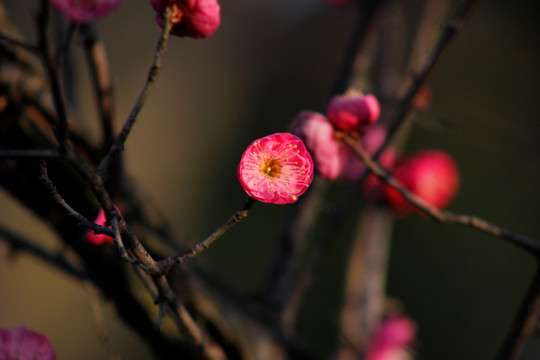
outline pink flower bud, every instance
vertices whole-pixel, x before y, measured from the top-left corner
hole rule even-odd
[[[8,330],[0,329],[0,360],[55,360],[56,356],[51,343],[46,337],[33,331],[21,326]]]
[[[157,11],[156,20],[162,28],[164,24],[164,16],[166,8],[169,7],[172,11],[171,21],[173,25],[170,34],[182,37],[205,38],[210,36],[216,31],[220,24],[220,7],[217,0],[150,0],[151,5]]]
[[[331,99],[327,109],[327,116],[335,127],[346,132],[359,131],[366,125],[373,123],[377,120],[380,114],[380,106],[374,95],[365,95],[355,90],[350,90],[343,95],[335,96]]]
[[[456,164],[452,157],[443,151],[435,150],[419,152],[410,158],[403,161],[396,166],[393,174],[394,178],[412,192],[421,198],[429,204],[441,209],[446,207],[454,198],[459,188],[459,172]],[[388,204],[399,213],[406,213],[415,211],[415,207],[411,204],[396,190],[387,185],[383,189],[384,196]]]
[[[102,234],[95,234],[93,230],[90,229],[86,232],[84,240],[88,243],[95,245],[101,245],[107,243],[113,243],[114,239],[108,235]],[[98,214],[95,220],[95,224],[103,226],[107,226],[107,222],[105,214],[102,208]]]
[[[85,1],[78,0],[50,0],[51,4],[72,21],[76,23],[85,24],[93,22],[108,15],[119,7],[123,0],[83,0]]]
[[[402,360],[411,359],[408,350],[414,340],[416,332],[416,327],[413,321],[403,316],[395,315],[383,320],[379,327],[375,332],[374,336],[365,357],[366,360]]]
[[[330,180],[335,180],[341,172],[341,150],[343,145],[336,141],[334,137],[334,129],[328,120],[324,115],[314,112],[308,111],[304,111],[297,116],[291,126],[292,132],[301,138],[312,155],[316,171],[324,178]]]
[[[296,202],[300,196],[307,190],[313,179],[313,161],[302,140],[298,137],[289,133],[277,133],[254,141],[247,148],[243,154],[237,169],[238,178],[241,185],[248,195],[262,202],[278,204],[283,204]]]

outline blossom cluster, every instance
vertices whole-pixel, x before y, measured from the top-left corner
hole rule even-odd
[[[156,18],[157,23],[163,28],[165,20],[165,14],[168,8],[171,14],[170,21],[172,25],[170,34],[182,37],[205,38],[210,36],[216,31],[219,26],[221,21],[220,12],[220,7],[217,0],[150,0],[151,5],[157,13]],[[91,23],[105,17],[120,7],[123,0],[50,0],[50,3],[59,11],[76,24],[86,24]]]
[[[350,90],[342,95],[334,96],[328,104],[325,115],[314,111],[302,111],[291,124],[292,132],[303,139],[314,160],[316,173],[330,181],[338,180],[352,182],[359,180],[366,170],[365,166],[353,151],[342,140],[343,133],[351,134],[370,155],[376,153],[386,141],[387,135],[385,128],[376,122],[380,114],[380,107],[375,95],[365,95],[355,90]],[[408,190],[420,197],[429,204],[439,208],[447,207],[455,196],[459,186],[459,173],[457,165],[451,156],[442,150],[423,150],[409,157],[401,156],[397,161],[394,149],[390,147],[385,150],[380,157],[380,164],[399,182]],[[387,205],[399,214],[406,214],[415,211],[415,207],[394,188],[370,175],[367,179],[364,188],[367,196]],[[429,94],[423,91],[421,106],[413,106],[424,108],[428,106]]]
[[[304,140],[314,159],[316,171],[319,175],[328,180],[341,180],[349,182],[353,182],[360,178],[365,170],[365,166],[349,147],[341,141],[337,130],[362,135],[361,141],[363,146],[368,152],[373,153],[382,145],[386,137],[386,131],[380,126],[374,124],[380,115],[380,107],[376,97],[370,94],[366,96],[355,90],[351,90],[343,95],[334,96],[329,103],[325,115],[311,111],[303,111],[296,117],[291,126],[292,131]]]

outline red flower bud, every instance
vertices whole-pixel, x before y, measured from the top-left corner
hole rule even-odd
[[[362,93],[355,90],[349,90],[346,94],[332,97],[327,108],[327,116],[335,127],[346,132],[361,131],[364,126],[375,122],[378,118],[380,114],[380,106],[374,95],[362,95]]]
[[[459,174],[457,166],[452,157],[443,151],[435,150],[419,152],[410,158],[403,161],[397,165],[393,173],[393,177],[403,185],[407,189],[421,198],[429,204],[441,209],[446,207],[454,199],[459,187]],[[414,211],[415,207],[409,202],[396,190],[385,184],[383,191],[383,196],[389,205],[399,213],[406,213]]]

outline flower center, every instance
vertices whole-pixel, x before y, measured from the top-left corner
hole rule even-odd
[[[172,25],[180,23],[183,17],[184,13],[177,4],[171,4],[169,6],[171,10],[171,16],[170,21]]]
[[[261,171],[266,175],[272,178],[275,178],[280,174],[281,170],[281,166],[276,160],[272,159],[270,160],[266,160],[263,164],[261,168]]]

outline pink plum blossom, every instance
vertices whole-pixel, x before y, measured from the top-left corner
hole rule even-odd
[[[334,138],[334,129],[326,117],[320,113],[309,111],[303,111],[296,117],[291,126],[293,133],[301,138],[312,155],[315,167],[315,171],[320,174],[323,178],[330,180],[334,180],[340,175],[342,162],[341,161],[343,145]]]
[[[266,203],[283,204],[296,202],[300,196],[307,190],[313,179],[313,161],[302,140],[298,137],[289,133],[276,133],[254,141],[249,145],[243,154],[237,169],[239,181],[244,190],[255,199]]]
[[[94,234],[94,230],[90,229],[86,232],[84,240],[88,243],[94,245],[101,245],[107,243],[113,243],[114,239],[108,235],[102,234]],[[107,226],[107,222],[105,214],[103,209],[101,209],[98,214],[94,222],[98,225]]]
[[[343,95],[334,96],[330,101],[327,108],[327,116],[335,127],[346,132],[351,132],[355,131],[360,132],[364,126],[375,122],[378,118],[380,114],[380,107],[376,97],[370,94],[365,96],[361,92],[352,89]]]
[[[411,157],[403,160],[398,163],[395,168],[392,175],[398,181],[407,189],[421,198],[429,204],[442,209],[449,205],[457,193],[459,186],[459,173],[457,165],[452,157],[444,151],[438,150],[425,150],[417,153]],[[413,212],[416,208],[402,196],[399,192],[388,185],[383,186],[383,196],[388,204],[399,213],[403,214]]]
[[[117,9],[121,4],[123,0],[50,0],[51,4],[72,21],[76,23],[85,24],[93,22],[106,16]]]
[[[220,14],[220,6],[216,0],[150,0],[151,5],[157,11],[156,20],[162,28],[164,25],[164,16],[166,8],[169,7],[172,11],[171,23],[173,24],[170,33],[174,35],[182,37],[205,38],[210,36],[216,31],[219,26],[221,21]]]
[[[365,360],[406,360],[411,359],[410,351],[410,347],[414,341],[416,333],[416,326],[413,321],[406,317],[399,315],[394,315],[384,319],[375,332],[371,343],[365,356]]]
[[[9,330],[0,329],[0,360],[55,360],[56,356],[51,343],[46,337],[24,327],[20,326]]]

